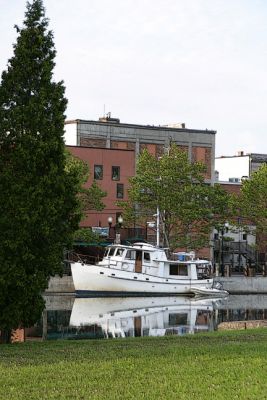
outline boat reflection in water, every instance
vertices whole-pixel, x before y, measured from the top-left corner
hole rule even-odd
[[[112,338],[117,337],[156,336],[173,335],[182,335],[187,333],[191,333],[214,330],[214,311],[218,306],[222,299],[196,297],[192,298],[188,297],[146,297],[142,298],[76,298],[73,305],[69,324],[74,334],[74,327],[77,337],[86,337],[93,330],[96,337]]]

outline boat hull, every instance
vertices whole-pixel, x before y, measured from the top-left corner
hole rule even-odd
[[[89,265],[78,263],[72,263],[72,273],[76,294],[81,297],[86,296],[124,296],[155,296],[178,295],[194,295],[195,293],[192,288],[199,288],[203,287],[207,289],[212,289],[213,279],[199,280],[189,279],[185,276],[178,279],[168,278],[163,278],[146,274],[123,271],[116,269],[98,266],[99,265]]]

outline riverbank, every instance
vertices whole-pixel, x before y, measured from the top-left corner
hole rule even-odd
[[[267,390],[266,374],[267,338],[267,329],[230,332],[219,332],[178,337],[146,338],[106,340],[40,342],[1,346],[0,369],[1,378],[0,399],[84,399],[160,399],[196,399],[200,400],[237,398],[241,399],[265,399]]]
[[[223,284],[223,288],[231,294],[267,294],[267,277],[259,276],[252,277],[244,276],[232,276],[228,277],[214,277],[214,281],[220,282]],[[49,286],[46,293],[74,293],[75,291],[73,283],[73,280],[71,276],[63,276],[62,278],[57,276],[50,279]]]

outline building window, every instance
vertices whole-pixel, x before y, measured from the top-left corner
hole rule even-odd
[[[118,181],[119,179],[120,181],[120,167],[118,166],[112,166],[112,180]]]
[[[94,165],[94,179],[97,180],[102,180],[103,178],[103,165]]]
[[[124,185],[122,184],[117,184],[117,198],[122,199],[124,196]]]

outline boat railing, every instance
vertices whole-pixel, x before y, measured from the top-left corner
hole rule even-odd
[[[212,266],[209,262],[209,264],[197,265],[197,275],[198,279],[207,279],[212,277]]]
[[[72,262],[79,262],[85,264],[95,264],[99,262],[102,258],[98,256],[92,256],[90,255],[77,253],[73,251],[67,251],[65,254],[65,261]]]

